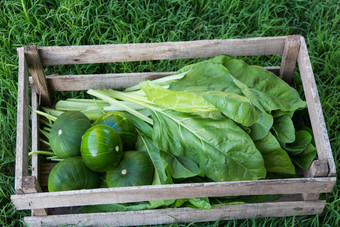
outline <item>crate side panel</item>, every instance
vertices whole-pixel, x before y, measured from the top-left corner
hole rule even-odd
[[[16,149],[16,153],[15,176],[15,189],[17,193],[22,193],[22,182],[23,176],[28,176],[28,157],[29,135],[29,101],[28,72],[28,68],[27,63],[25,59],[24,52],[24,48],[18,48],[19,63],[18,68],[18,90],[17,113],[17,126]]]
[[[313,132],[319,160],[327,160],[329,167],[329,176],[335,176],[336,172],[336,169],[330,143],[324,118],[321,105],[317,87],[314,76],[306,44],[304,38],[300,37],[301,41],[301,45],[298,57],[298,64],[300,71],[303,87],[306,99]]]
[[[161,185],[142,186],[98,189],[40,193],[20,195],[13,195],[11,198],[14,204],[17,209],[32,209],[92,205],[100,204],[121,203],[135,202],[156,200],[177,199],[226,196],[250,195],[283,194],[318,193],[331,192],[334,186],[336,178],[331,177],[325,178],[303,178],[289,179],[271,180],[249,181],[222,182]]]
[[[52,215],[45,217],[27,217],[23,220],[30,226],[50,226],[73,225],[106,226],[131,226],[142,225],[165,224],[175,223],[198,222],[202,222],[213,221],[221,219],[227,220],[238,219],[247,219],[259,217],[280,217],[298,215],[314,215],[322,212],[325,205],[325,201],[309,201],[307,202],[296,201],[292,202],[281,202],[259,203],[252,204],[230,205],[215,207],[210,210],[183,208],[153,210],[103,213],[81,214],[59,215]]]
[[[187,59],[194,58],[213,57],[219,55],[241,56],[262,55],[271,55],[282,54],[285,43],[286,36],[280,37],[272,37],[256,38],[238,39],[206,40],[179,42],[149,43],[99,45],[87,46],[42,47],[38,48],[44,65],[86,64],[95,63],[126,62],[131,61],[159,60],[172,59]]]

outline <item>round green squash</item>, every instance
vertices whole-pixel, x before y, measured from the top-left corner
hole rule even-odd
[[[99,124],[106,125],[111,127],[116,131],[117,131],[120,136],[122,140],[123,145],[123,149],[126,151],[134,149],[137,139],[137,132],[135,127],[131,119],[121,112],[110,112],[101,116],[95,123],[96,125]]]
[[[100,175],[97,173],[92,171],[86,167],[81,157],[79,156],[67,158],[55,165],[51,171],[49,175],[48,182],[48,190],[51,192],[72,190],[87,189],[98,188],[100,183]]]
[[[86,130],[90,128],[91,124],[88,118],[82,113],[78,111],[73,111],[69,112],[66,112],[60,115],[56,120],[52,126],[49,136],[49,140],[50,146],[52,150],[57,156],[62,158],[66,158],[74,156],[80,156],[80,151],[81,139]]]
[[[147,154],[143,152],[133,151],[128,151],[123,153],[123,158],[119,164],[116,168],[112,170],[107,172],[106,176],[106,180],[108,187],[122,187],[131,186],[148,185],[152,184],[154,168],[152,163]]]
[[[118,164],[121,159],[123,151],[122,142],[120,137],[118,133],[112,128],[108,126],[104,125],[95,125],[87,130],[84,135],[81,142],[81,156],[86,166],[92,170],[98,172],[105,172],[113,168]]]

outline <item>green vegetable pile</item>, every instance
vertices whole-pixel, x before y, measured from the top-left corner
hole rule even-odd
[[[211,59],[184,67],[173,75],[156,80],[142,82],[123,91],[109,90],[89,90],[88,93],[98,99],[74,99],[60,100],[56,105],[56,109],[42,108],[46,112],[40,114],[55,122],[45,133],[49,139],[51,159],[60,161],[53,169],[49,177],[49,191],[71,190],[101,187],[118,187],[142,185],[153,185],[194,182],[256,180],[268,178],[297,177],[299,168],[307,169],[316,156],[316,151],[310,129],[302,124],[302,114],[307,105],[299,96],[298,92],[272,73],[261,67],[248,65],[242,60],[234,59],[227,56],[218,56]],[[265,198],[226,197],[226,198],[207,198],[180,200],[154,201],[132,204],[102,205],[84,209],[85,211],[122,210],[134,210],[166,206],[175,207],[184,206],[208,209],[213,205],[243,202],[247,200],[261,201]]]

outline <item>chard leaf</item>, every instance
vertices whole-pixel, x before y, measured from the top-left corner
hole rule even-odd
[[[181,112],[191,113],[191,112],[195,113],[204,112],[216,111],[218,109],[211,104],[202,97],[189,92],[175,91],[169,90],[160,86],[156,84],[152,84],[148,81],[146,81],[139,84],[145,93],[149,101],[161,107],[174,110]]]
[[[295,174],[295,168],[288,154],[281,147],[279,143],[273,135],[269,132],[266,137],[262,139],[255,142],[255,144],[257,148],[261,153],[263,157],[265,165],[267,172],[281,173],[286,174]]]
[[[243,96],[237,94],[218,91],[209,91],[202,94],[203,97],[228,117],[236,122],[241,124],[245,126],[249,126],[253,124],[257,121],[258,115],[254,105],[250,101],[249,99]]]
[[[137,150],[142,152],[146,152],[149,156],[153,164],[154,168],[154,178],[152,184],[152,185],[171,184],[173,183],[169,173],[169,169],[167,161],[165,159],[166,154],[163,152],[157,149],[153,144],[152,140],[148,138],[141,135],[139,135],[138,140],[137,146]],[[154,201],[149,201],[151,209],[152,208],[157,208],[157,207],[169,205],[175,202],[175,200],[156,200]]]
[[[188,207],[203,209],[210,210],[211,208],[211,206],[209,202],[209,198],[205,197],[206,198],[193,198],[189,199],[189,203],[193,205],[194,206],[190,206]]]
[[[291,155],[297,155],[303,152],[308,146],[312,141],[312,135],[308,132],[304,130],[299,130],[301,131],[296,132],[295,137],[296,138],[294,142],[293,143],[283,144],[283,148]]]
[[[168,176],[167,172],[168,164],[165,158],[165,154],[157,149],[153,144],[152,140],[144,136],[140,135],[138,136],[137,149],[139,151],[144,152],[148,154],[153,164],[155,170],[154,173],[154,177],[152,185],[156,185],[172,183],[170,176]]]
[[[254,141],[262,139],[267,135],[269,131],[272,127],[273,123],[273,118],[271,115],[264,112],[259,112],[257,121],[252,125],[250,127],[251,130],[250,135],[251,137]]]
[[[316,155],[316,148],[310,143],[305,150],[301,153],[295,156],[291,156],[293,162],[298,166],[303,169],[305,169],[309,168],[314,159],[315,159]]]
[[[209,118],[203,118],[194,114],[184,113],[168,110],[156,111],[152,111],[152,115],[154,122],[153,140],[155,145],[161,150],[179,156],[189,157],[198,164],[206,176],[215,181],[257,180],[265,177],[266,173],[262,156],[255,146],[249,135],[228,118],[215,119]]]
[[[273,129],[275,132],[280,142],[285,143],[291,143],[295,141],[295,130],[294,125],[289,115],[283,115],[274,119]]]
[[[176,156],[171,154],[170,154],[166,156],[166,159],[169,164],[171,176],[174,178],[186,178],[195,176],[200,174],[202,172],[201,171],[197,164],[189,158],[187,157]]]
[[[177,81],[170,84],[169,89],[175,91],[197,92],[214,91],[222,91],[242,95],[241,89],[236,85],[227,69],[223,65],[210,62],[203,62],[195,64],[195,67],[190,68],[190,69],[183,78]]]
[[[284,112],[293,112],[296,110],[301,109],[306,107],[306,103],[300,99],[298,92],[278,77],[264,68],[257,66],[250,66],[242,60],[233,59],[229,57],[226,56],[215,59],[215,62],[219,62],[223,64],[228,70],[232,76],[239,80],[247,86],[260,103],[265,110],[269,113],[274,110],[280,110]]]

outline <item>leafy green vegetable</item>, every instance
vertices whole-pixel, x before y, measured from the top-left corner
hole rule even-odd
[[[171,176],[174,178],[186,178],[195,176],[200,174],[202,172],[201,171],[197,164],[189,158],[187,157],[177,156],[170,154],[166,155],[166,160],[169,164]]]
[[[258,149],[261,153],[264,159],[265,165],[267,171],[270,172],[289,174],[295,174],[295,168],[290,158],[286,152],[282,149],[279,143],[273,135],[269,132],[267,136],[261,140],[255,141],[255,144]]]
[[[290,143],[295,141],[295,130],[294,125],[289,115],[286,114],[274,119],[273,130],[274,130],[280,142],[285,143]]]
[[[151,84],[148,80],[144,82],[140,83],[140,85],[149,100],[155,104],[161,107],[178,111],[183,112],[191,113],[208,112],[217,110],[213,105],[208,102],[202,97],[189,92],[172,91],[155,84]]]
[[[263,159],[261,155],[248,135],[231,120],[224,117],[220,119],[203,118],[194,114],[183,113],[167,110],[160,110],[158,111],[153,111],[152,114],[154,121],[154,128],[153,141],[158,148],[174,155],[188,157],[199,164],[206,176],[216,181],[249,180],[264,178],[266,174]]]
[[[291,156],[293,162],[298,166],[303,169],[305,169],[309,168],[314,159],[315,159],[316,155],[316,148],[310,143],[305,150],[301,153],[297,155],[293,156]]]
[[[295,133],[295,141],[292,143],[283,144],[283,148],[291,155],[297,155],[303,152],[308,146],[312,141],[312,135],[308,132],[304,130],[300,130]]]
[[[274,110],[280,110],[286,112],[293,112],[296,110],[301,109],[306,107],[306,103],[301,100],[297,91],[291,87],[281,79],[269,71],[262,67],[256,66],[250,66],[246,64],[244,60],[233,59],[227,56],[219,56],[211,60],[213,62],[220,63],[224,65],[228,70],[232,76],[239,80],[247,86],[260,103],[265,110],[269,113]]]

